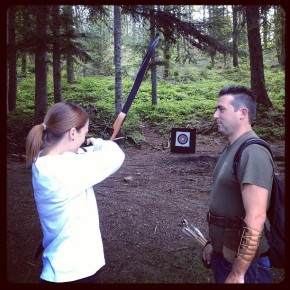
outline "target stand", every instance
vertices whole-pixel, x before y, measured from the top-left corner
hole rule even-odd
[[[172,128],[171,131],[171,152],[174,153],[195,153],[196,141],[196,129],[182,128]]]

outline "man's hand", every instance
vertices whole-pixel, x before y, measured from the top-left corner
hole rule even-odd
[[[213,251],[212,245],[209,243],[204,247],[202,255],[202,258],[206,266],[207,264],[208,268],[211,262],[211,259]]]
[[[244,276],[238,276],[234,274],[231,272],[227,278],[226,277],[225,284],[244,284]]]
[[[232,269],[230,273],[227,278],[226,277],[225,283],[245,283],[244,278],[246,272],[250,264],[240,259],[235,259],[233,264]]]

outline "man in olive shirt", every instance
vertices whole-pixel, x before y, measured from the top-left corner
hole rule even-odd
[[[203,251],[203,260],[210,265],[217,283],[271,283],[271,266],[267,256],[262,254],[267,251],[268,245],[263,230],[266,219],[266,212],[273,179],[273,160],[267,149],[257,144],[252,144],[245,149],[240,160],[236,177],[233,172],[233,158],[240,145],[249,138],[258,137],[251,126],[256,113],[256,98],[250,90],[242,86],[227,86],[220,91],[214,117],[219,132],[225,135],[228,139],[229,143],[220,156],[213,173],[213,186],[210,198],[209,212],[208,216],[210,243],[206,245]]]

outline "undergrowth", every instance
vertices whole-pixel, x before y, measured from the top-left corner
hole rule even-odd
[[[165,136],[174,127],[183,127],[196,128],[199,135],[206,135],[215,131],[213,116],[219,90],[224,86],[234,84],[249,86],[250,75],[249,68],[243,65],[239,68],[226,68],[210,69],[191,67],[181,68],[166,81],[159,79],[157,83],[157,93],[158,101],[157,105],[151,105],[151,83],[149,77],[145,78],[142,83],[124,123],[125,136],[132,136],[138,141],[142,141],[141,125],[144,121]],[[63,100],[76,102],[85,108],[90,113],[90,135],[108,139],[111,133],[115,117],[115,100],[114,77],[90,76],[92,77],[77,77],[75,84],[68,84],[64,77],[62,85]],[[265,70],[265,76],[268,94],[274,107],[267,109],[258,107],[254,128],[257,133],[268,141],[285,140],[285,71],[276,67]],[[17,109],[9,115],[10,120],[20,119],[27,122],[28,126],[33,124],[34,106],[34,76],[32,75],[18,82],[17,103]],[[123,104],[131,90],[134,80],[126,76],[123,80]],[[48,106],[53,105],[53,86],[52,77],[48,76]]]

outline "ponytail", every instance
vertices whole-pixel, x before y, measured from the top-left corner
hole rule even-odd
[[[36,161],[40,150],[45,149],[43,148],[51,147],[58,143],[63,138],[64,134],[74,127],[77,131],[84,127],[89,118],[89,117],[85,110],[78,105],[70,102],[66,103],[58,102],[51,107],[48,111],[46,115],[42,124],[36,125],[31,129],[27,137],[26,142],[26,160],[27,166],[29,166]]]
[[[45,126],[42,124],[38,124],[40,125],[35,125],[30,131],[27,137],[26,142],[26,162],[27,166],[30,166],[36,160],[43,143],[43,131],[45,130]]]

